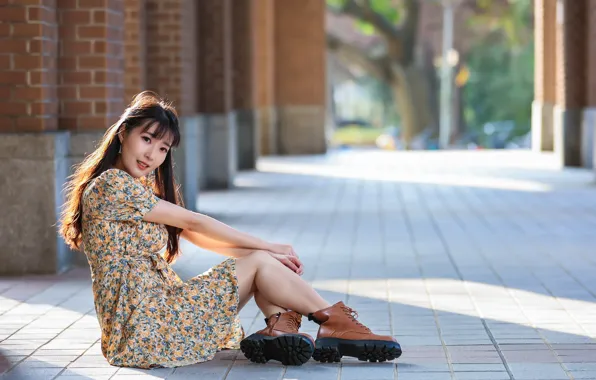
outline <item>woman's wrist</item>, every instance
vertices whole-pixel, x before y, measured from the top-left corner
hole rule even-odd
[[[266,251],[272,251],[274,247],[274,244],[263,240],[261,240],[261,244],[258,245],[260,245],[258,249]]]

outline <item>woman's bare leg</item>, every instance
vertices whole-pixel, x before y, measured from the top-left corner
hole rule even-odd
[[[279,311],[289,309],[304,315],[326,308],[330,306],[314,289],[299,276],[264,251],[255,251],[247,256],[236,260],[236,271],[240,296],[240,305],[244,305],[254,294],[258,294],[257,303],[264,301],[269,305],[263,304],[266,317]],[[266,315],[270,310],[279,310]],[[281,308],[276,309],[272,306]]]
[[[287,309],[278,306],[273,304],[267,300],[258,292],[255,292],[248,297],[242,299],[239,305],[239,310],[243,310],[242,309],[250,299],[250,298],[254,297],[256,303],[259,308],[265,317],[268,317],[272,315],[280,312],[282,313],[287,311]]]

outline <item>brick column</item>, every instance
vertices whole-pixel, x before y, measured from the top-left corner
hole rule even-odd
[[[557,0],[535,0],[535,26],[535,96],[532,105],[532,148],[536,151],[553,151],[553,109],[555,101],[555,63],[556,12],[557,4]]]
[[[146,87],[173,102],[178,112],[182,137],[180,146],[173,150],[175,163],[176,179],[181,184],[184,203],[187,208],[195,211],[200,174],[200,123],[197,111],[197,97],[198,93],[197,78],[197,0],[146,0],[146,40],[147,44],[146,57]]]
[[[5,178],[0,187],[0,200],[4,206],[0,218],[0,275],[17,275],[31,273],[52,273],[61,272],[69,266],[71,256],[65,245],[57,236],[55,225],[63,201],[62,187],[68,175],[68,133],[56,131],[58,124],[58,107],[56,73],[58,54],[58,39],[56,2],[48,0],[15,0],[0,3],[0,115],[0,178]]]
[[[325,126],[326,102],[326,59],[325,2],[318,0],[305,0],[301,1],[278,1],[275,5],[275,89],[279,130],[279,154],[317,154],[326,152]]]
[[[556,103],[554,115],[554,150],[560,160],[561,165],[568,166],[581,166],[581,128],[582,110],[586,103],[586,41],[587,19],[586,13],[588,9],[586,0],[558,0],[557,9],[556,46]]]
[[[124,1],[100,0],[56,0],[59,28],[60,48],[58,66],[59,129],[70,132],[70,141],[69,156],[71,165],[77,164],[94,149],[108,127],[117,121],[124,109],[126,103],[124,97]],[[85,256],[75,254],[75,264],[86,264]]]
[[[17,1],[12,5],[0,5],[0,51],[4,54],[0,55],[0,122],[0,132],[38,132],[58,129],[57,125],[56,71],[58,50],[56,9],[53,1]]]
[[[232,14],[232,66],[233,107],[236,114],[237,126],[238,170],[250,170],[256,168],[256,162],[260,149],[258,145],[258,137],[259,133],[258,126],[258,113],[254,107],[255,103],[255,89],[256,85],[254,72],[255,54],[254,47],[255,43],[253,33],[254,12],[256,11],[255,0],[234,0],[234,6]]]
[[[254,99],[259,121],[259,134],[258,138],[260,149],[260,154],[265,155],[277,154],[278,142],[275,100],[275,39],[274,35],[275,29],[275,0],[253,0],[252,26],[253,49]]]
[[[586,107],[583,112],[582,129],[582,166],[596,168],[596,156],[595,152],[596,148],[596,2],[592,1],[587,1],[587,22],[586,41],[587,45],[586,52],[586,62],[587,74],[586,83],[587,87],[586,92]]]
[[[126,103],[130,103],[134,96],[140,92],[147,89],[147,35],[146,4],[147,0],[125,0],[124,21],[124,66],[125,70],[124,79],[124,98]]]
[[[61,45],[59,68],[60,128],[72,131],[103,131],[117,120],[124,108],[124,76],[123,41],[124,7],[123,1],[97,0],[59,1],[59,34]]]
[[[198,73],[199,92],[198,103],[199,111],[204,117],[204,140],[205,146],[203,162],[203,181],[202,186],[210,188],[227,188],[232,186],[234,177],[237,170],[237,156],[236,117],[233,111],[232,60],[232,0],[202,0],[198,5],[198,44],[199,48]]]

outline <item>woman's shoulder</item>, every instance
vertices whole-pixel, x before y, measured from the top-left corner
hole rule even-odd
[[[91,193],[101,193],[115,189],[126,187],[130,183],[134,182],[134,178],[126,172],[120,169],[115,168],[111,168],[106,170],[90,181],[85,190],[84,195],[88,195]]]
[[[115,168],[111,168],[106,170],[96,177],[92,182],[97,185],[108,185],[114,187],[130,185],[134,186],[136,184],[140,183],[139,179],[135,178],[125,171],[121,169]]]

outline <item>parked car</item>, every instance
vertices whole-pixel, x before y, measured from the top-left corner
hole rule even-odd
[[[382,133],[381,129],[373,127],[370,123],[364,120],[355,119],[357,120],[341,120],[336,122],[337,128],[332,132],[331,141],[331,145],[340,147],[353,146],[374,146],[376,138]]]

